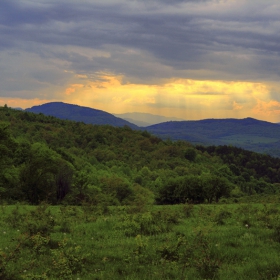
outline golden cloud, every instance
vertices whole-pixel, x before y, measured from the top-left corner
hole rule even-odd
[[[85,85],[81,84],[72,84],[70,87],[66,88],[65,93],[67,95],[69,95],[73,93],[78,89],[83,87]]]
[[[101,73],[96,81],[88,81],[84,84],[72,84],[65,90],[71,93],[66,97],[69,102],[92,107],[114,113],[133,112],[143,112],[176,116],[185,119],[203,118],[246,117],[250,116],[258,118],[262,117],[266,118],[265,112],[270,108],[270,118],[274,120],[276,119],[277,110],[272,110],[272,103],[275,107],[279,105],[276,101],[272,101],[270,95],[270,88],[267,84],[241,81],[222,81],[182,79],[170,79],[159,85],[149,85],[143,84],[123,83],[123,76],[117,76]]]
[[[23,109],[30,108],[30,107],[39,105],[53,101],[55,100],[47,100],[35,98],[36,99],[30,99],[12,98],[3,98],[3,96],[0,100],[0,105],[2,105],[7,104],[9,108],[10,107],[15,108],[19,107]]]
[[[112,113],[137,112],[143,112],[177,117],[185,119],[220,118],[225,118],[230,117],[234,118],[253,117],[270,121],[280,121],[280,102],[272,99],[270,92],[272,92],[271,86],[267,84],[241,81],[222,81],[182,79],[170,79],[159,85],[149,85],[143,84],[123,83],[123,76],[117,76],[101,73],[94,81],[87,79],[83,76],[74,83],[69,84],[64,90],[63,97],[58,91],[57,96],[61,97],[59,101],[76,104],[103,110]],[[0,102],[12,107],[20,107],[25,108],[56,100],[44,100],[36,99],[28,100],[20,99],[2,98]],[[273,90],[275,92],[276,86],[274,83]]]

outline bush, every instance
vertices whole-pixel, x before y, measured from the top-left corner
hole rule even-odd
[[[18,206],[12,210],[11,214],[6,217],[6,222],[14,228],[22,230],[21,231],[30,235],[34,235],[40,233],[45,236],[49,235],[54,229],[55,222],[53,217],[48,209],[49,206],[46,204],[41,204],[33,210],[25,212],[20,212]]]
[[[126,236],[149,235],[154,235],[170,231],[173,225],[178,223],[179,218],[180,214],[176,211],[160,210],[153,212],[148,212],[124,216],[122,222],[115,228],[123,230]]]
[[[195,149],[191,148],[188,148],[185,152],[184,156],[186,156],[184,157],[190,161],[195,161],[197,155]]]
[[[219,211],[214,218],[214,222],[215,222],[219,225],[224,225],[225,223],[225,219],[227,219],[231,217],[232,216],[231,212],[228,211],[223,209],[224,210]]]

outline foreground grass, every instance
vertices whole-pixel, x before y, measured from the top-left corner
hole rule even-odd
[[[110,208],[105,212],[91,206],[77,207],[65,206],[57,207],[42,205],[37,207],[25,206],[1,206],[0,233],[0,279],[147,279],[280,279],[280,226],[279,213],[280,209],[277,204],[233,204],[231,205],[185,205],[153,207],[140,212],[132,208]]]

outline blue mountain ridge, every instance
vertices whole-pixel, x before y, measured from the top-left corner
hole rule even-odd
[[[39,106],[35,106],[25,110],[30,112],[41,113],[63,119],[83,122],[88,124],[103,125],[109,125],[121,127],[128,126],[133,129],[144,129],[153,134],[163,139],[180,140],[184,140],[193,144],[210,145],[230,145],[261,153],[266,153],[275,156],[280,157],[280,128],[279,124],[259,120],[252,118],[236,119],[232,118],[226,119],[208,119],[193,121],[169,121],[141,128],[134,124],[101,110],[60,102],[51,102]]]
[[[267,153],[273,155],[280,156],[280,128],[279,124],[272,123],[251,118],[239,119],[232,119],[209,119],[194,121],[175,121],[167,122],[146,127],[147,131],[164,139],[179,140],[185,140],[194,144],[211,145],[231,145],[262,153]]]
[[[62,102],[51,102],[26,109],[26,111],[36,113],[41,113],[45,115],[53,116],[62,119],[67,120],[78,121],[83,122],[87,124],[102,125],[110,125],[118,127],[127,126],[131,127],[133,129],[138,129],[138,126],[125,120],[124,120],[104,111],[82,106],[64,103]]]

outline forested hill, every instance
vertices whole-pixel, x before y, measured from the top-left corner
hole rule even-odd
[[[149,132],[163,139],[180,140],[184,140],[193,144],[212,145],[230,145],[257,152],[269,154],[275,156],[280,157],[280,125],[250,118],[244,119],[208,119],[197,121],[171,121],[145,127]],[[87,124],[108,125],[119,127],[126,125],[134,129],[140,129],[138,126],[128,121],[103,111],[81,106],[59,102],[51,102],[39,106],[35,106],[25,110],[27,111],[56,117],[62,119],[83,122]]]
[[[261,153],[265,153],[280,157],[280,125],[250,118],[246,118],[244,119],[208,119],[197,121],[172,121],[146,127],[148,131],[165,139],[169,138],[173,140],[185,140],[194,144],[213,145],[230,145],[239,147]]]
[[[35,204],[45,201],[49,203],[80,204],[88,202],[94,205],[131,205],[139,207],[150,203],[169,204],[190,202],[197,203],[217,201],[223,198],[237,198],[245,195],[258,194],[278,194],[280,189],[280,159],[258,154],[227,146],[207,148],[201,146],[196,148],[187,142],[181,141],[164,141],[146,131],[134,130],[127,126],[123,127],[115,127],[107,125],[94,125],[64,120],[49,116],[11,109],[6,106],[0,108],[0,200],[9,203],[20,201]]]
[[[26,111],[37,113],[41,113],[48,116],[53,116],[58,118],[67,120],[80,121],[89,124],[106,125],[106,124],[120,127],[126,125],[134,129],[138,129],[136,125],[129,122],[104,111],[86,107],[60,102],[52,102],[26,109]]]

